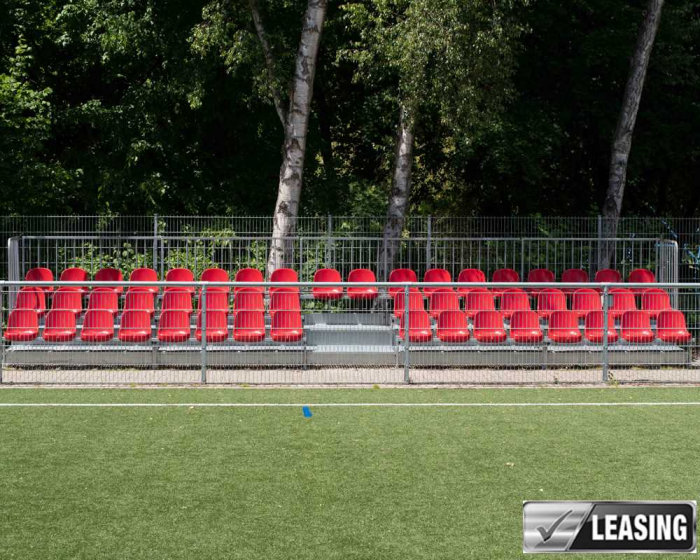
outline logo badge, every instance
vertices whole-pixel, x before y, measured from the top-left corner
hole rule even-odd
[[[681,502],[677,501],[664,502],[652,501],[528,501],[523,504],[523,552],[528,553],[571,552],[682,552],[691,553],[696,552],[696,501]]]

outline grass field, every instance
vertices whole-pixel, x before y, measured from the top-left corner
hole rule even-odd
[[[700,402],[700,388],[561,389],[326,389],[322,390],[270,389],[0,389],[0,403],[297,403],[289,407],[0,407],[0,558],[247,559],[379,559],[446,558],[511,559],[522,555],[522,500],[535,499],[697,499],[700,494],[700,406],[366,407],[310,407],[313,417],[304,417],[302,405],[328,403],[431,403]]]

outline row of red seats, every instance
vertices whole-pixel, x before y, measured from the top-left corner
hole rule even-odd
[[[442,312],[437,319],[436,334],[439,341],[447,343],[465,343],[472,337],[481,343],[504,343],[509,338],[520,345],[544,342],[545,335],[540,325],[540,317],[535,311],[515,311],[511,317],[508,331],[506,330],[501,313],[494,311],[479,311],[473,318],[473,332],[470,332],[467,315],[460,311],[453,310]],[[642,311],[627,311],[622,315],[620,332],[622,339],[630,343],[651,343],[657,338],[663,342],[678,344],[688,343],[692,338],[687,328],[683,314],[676,310],[666,310],[659,313],[655,333],[652,328],[649,315]],[[602,311],[592,311],[585,316],[583,334],[579,326],[579,315],[572,311],[555,311],[550,315],[546,336],[554,343],[572,344],[581,343],[584,336],[591,343],[599,344],[604,342],[604,316]],[[423,310],[411,310],[401,317],[399,336],[403,341],[406,331],[405,319],[407,314],[409,342],[428,343],[434,338],[429,314]],[[609,315],[607,331],[608,343],[615,343],[619,338],[613,317]]]

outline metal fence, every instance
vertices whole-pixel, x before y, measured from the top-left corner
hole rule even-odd
[[[2,383],[223,383],[256,384],[431,383],[486,384],[659,382],[664,383],[700,382],[700,284],[662,283],[615,284],[581,283],[387,283],[113,282],[0,282],[2,337]]]

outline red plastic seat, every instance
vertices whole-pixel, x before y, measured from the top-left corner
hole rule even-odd
[[[387,281],[395,283],[404,283],[417,282],[417,274],[411,269],[401,268],[392,270]],[[395,297],[397,293],[403,291],[404,287],[398,286],[400,287],[389,287],[388,293],[390,297]]]
[[[507,335],[500,312],[496,311],[479,311],[474,317],[473,324],[474,328],[473,335],[475,339],[482,343],[502,343],[506,341]]]
[[[243,311],[249,311],[264,312],[265,310],[263,294],[261,291],[255,289],[251,290],[241,289],[235,292],[234,301],[234,314]]]
[[[572,304],[571,309],[576,313],[579,318],[585,317],[589,312],[594,311],[602,310],[602,306],[600,293],[597,290],[586,288],[575,291],[572,297]]]
[[[288,268],[279,268],[272,272],[270,278],[270,282],[298,282],[298,276],[295,270]],[[270,295],[279,290],[293,290],[298,292],[298,287],[292,286],[283,286],[279,287],[270,287]]]
[[[46,316],[42,338],[48,342],[66,342],[74,339],[77,332],[75,313],[70,310],[64,309],[52,309]]]
[[[628,279],[628,283],[656,283],[656,279],[655,274],[651,270],[645,269],[635,269],[630,272]],[[645,288],[633,288],[632,291],[635,295],[643,295]]]
[[[155,313],[155,297],[154,293],[147,290],[141,291],[134,291],[130,289],[126,293],[124,305],[124,311],[144,311],[148,313],[150,318]]]
[[[483,288],[474,288],[465,295],[465,312],[468,318],[473,319],[477,313],[483,311],[491,311],[495,310],[494,294],[487,289]]]
[[[661,311],[672,309],[672,307],[669,294],[666,291],[659,288],[651,288],[643,291],[641,301],[641,309],[649,314],[653,319],[657,318]]]
[[[499,269],[494,272],[492,278],[493,282],[520,282],[520,277],[518,272],[512,269],[505,268],[503,269]],[[502,294],[508,288],[498,287],[496,288],[492,288],[492,291],[495,297],[499,298]]]
[[[517,311],[531,311],[529,296],[521,288],[512,288],[504,291],[501,297],[500,304],[500,311],[504,318],[510,320],[511,316]]]
[[[621,333],[624,340],[634,343],[651,343],[656,338],[651,328],[650,317],[645,311],[628,311],[622,315],[621,326]]]
[[[692,340],[692,336],[687,328],[685,318],[682,312],[677,310],[670,309],[661,311],[658,316],[657,323],[657,335],[659,339],[665,342],[677,344],[684,344],[688,343]]]
[[[17,309],[27,309],[36,311],[39,316],[43,316],[46,312],[45,291],[38,287],[28,287],[24,286],[18,293],[14,308]]]
[[[234,320],[233,339],[239,342],[260,342],[264,341],[266,332],[265,329],[265,321],[263,312],[254,310],[242,310],[235,314]]]
[[[192,302],[192,296],[190,292],[185,290],[178,290],[174,289],[169,289],[164,292],[162,303],[162,308],[163,312],[170,311],[181,311],[187,313],[188,315],[192,313],[193,309]]]
[[[61,287],[53,294],[51,306],[52,310],[67,310],[71,312],[75,315],[79,315],[83,312],[82,303],[82,293],[79,291],[71,288]]]
[[[378,290],[376,286],[363,286],[361,287],[348,287],[347,292],[349,298],[353,300],[374,300],[378,294]],[[373,271],[368,269],[353,269],[348,276],[348,282],[376,282],[376,277]]]
[[[609,291],[610,299],[609,313],[616,319],[622,316],[626,312],[632,310],[637,310],[636,300],[633,293],[629,290],[624,288],[615,288]]]
[[[589,283],[589,275],[587,271],[582,269],[568,269],[563,272],[561,279],[561,283]],[[571,294],[575,292],[578,288],[562,288],[563,292],[567,294]]]
[[[556,311],[563,311],[567,309],[566,295],[561,290],[552,288],[544,289],[538,294],[537,303],[537,310],[540,317],[547,321],[552,313]]]
[[[110,288],[97,288],[91,292],[88,301],[88,310],[103,310],[107,311],[114,316],[118,313],[119,309],[118,301],[119,297],[117,292]]]
[[[596,272],[594,280],[597,283],[619,283],[623,280],[620,272],[614,269],[601,269]]]
[[[118,269],[109,267],[100,269],[95,275],[94,280],[98,282],[123,282],[123,273]],[[100,287],[95,289],[109,289],[119,293],[123,292],[123,286],[108,286],[104,288]]]
[[[424,299],[422,294],[418,290],[409,292],[409,311],[424,310]],[[405,292],[399,292],[394,299],[394,308],[393,313],[396,318],[401,317],[405,310]]]
[[[34,340],[38,337],[39,329],[39,319],[36,311],[29,309],[15,309],[9,313],[7,328],[4,333],[4,339],[13,342],[26,342]]]
[[[122,315],[118,335],[119,340],[126,342],[146,342],[150,341],[152,332],[151,323],[151,318],[152,314],[148,310],[136,309],[130,309],[125,311]],[[127,293],[127,302],[129,295]]]
[[[54,277],[53,273],[50,269],[41,267],[37,267],[29,270],[25,276],[25,281],[42,282],[54,282]],[[37,288],[50,292],[54,290],[53,286],[43,286]]]
[[[551,270],[543,268],[537,268],[529,271],[527,281],[531,283],[555,282],[555,274]],[[527,292],[535,294],[540,292],[543,288],[528,288]]]
[[[261,270],[250,268],[239,269],[234,278],[234,282],[264,282],[264,278]],[[239,287],[237,286],[233,288],[235,293],[241,290],[264,292],[264,286],[247,286]]]
[[[61,274],[59,281],[64,282],[86,282],[89,278],[87,271],[78,267],[73,267],[65,269]],[[88,291],[86,286],[77,286],[75,287],[63,287],[63,289],[71,289],[76,290],[82,293],[86,293]]]
[[[579,328],[579,319],[577,314],[572,311],[562,310],[552,311],[549,317],[548,330],[547,334],[550,340],[555,343],[562,343],[569,344],[581,342],[582,338],[581,332]]]
[[[457,293],[451,289],[442,289],[431,292],[429,300],[430,310],[430,317],[437,318],[446,311],[460,311],[460,299]]]
[[[155,270],[148,268],[138,268],[131,273],[129,281],[132,282],[158,282],[158,276]],[[129,291],[135,290],[140,291],[145,291],[153,293],[158,293],[159,289],[157,286],[149,286],[143,287],[129,287]]]
[[[271,294],[270,299],[269,311],[271,316],[280,311],[290,311],[300,313],[301,307],[299,293],[290,289],[286,290],[280,290],[278,289]]]
[[[80,337],[82,341],[91,342],[106,342],[114,338],[114,316],[110,311],[102,309],[89,309],[86,314],[83,323]],[[116,293],[110,290],[111,293],[116,296]]]
[[[408,325],[408,332],[409,342],[418,343],[430,342],[432,339],[432,329],[429,314],[424,310],[409,310],[408,315],[409,324]],[[401,315],[400,324],[399,339],[404,340],[406,328],[405,324],[406,320],[406,314]]]
[[[228,337],[228,316],[227,312],[221,311],[207,310],[206,317],[206,338],[207,342],[213,342],[217,343],[225,341]],[[201,316],[200,312],[197,317],[195,336],[198,341],[202,341]]]
[[[604,323],[604,313],[602,310],[590,311],[585,317],[584,322],[584,334],[587,340],[593,343],[598,344],[603,343],[605,331],[603,327]],[[608,343],[615,343],[618,339],[618,334],[615,325],[615,318],[610,314],[608,314]]]
[[[423,281],[427,283],[430,282],[441,282],[452,283],[452,278],[450,272],[445,269],[439,268],[434,268],[426,271]],[[432,287],[425,287],[423,290],[427,297],[432,293],[438,290],[447,290],[445,289],[453,290],[449,287],[438,288]]]
[[[303,327],[301,314],[299,311],[281,310],[272,315],[272,322],[270,334],[273,341],[280,342],[297,342],[303,340]]]
[[[510,338],[516,343],[520,344],[539,343],[543,341],[544,335],[540,327],[539,317],[536,312],[529,310],[521,310],[513,312],[510,323]]]
[[[229,282],[230,280],[229,275],[227,271],[219,268],[209,268],[204,270],[200,278],[201,282]],[[207,293],[217,291],[229,293],[231,289],[227,286],[213,286],[207,288]]]
[[[342,286],[335,287],[313,287],[312,292],[314,299],[326,301],[331,300],[337,300],[342,298],[343,292]],[[339,272],[334,269],[319,269],[314,275],[313,282],[342,282],[342,278]]]
[[[469,341],[470,334],[466,315],[458,310],[445,310],[439,316],[437,322],[437,336],[440,341],[448,343],[463,343]]]
[[[207,312],[214,311],[229,312],[229,293],[224,291],[218,290],[212,291],[208,286],[206,293],[206,306]],[[197,301],[197,311],[200,312],[202,307],[202,292],[201,289]],[[261,299],[263,295],[257,292]]]
[[[165,281],[168,282],[194,282],[194,275],[191,270],[184,268],[176,268],[167,271]],[[196,291],[194,286],[177,286],[173,287],[167,286],[165,289],[166,292],[171,290],[186,291],[192,294]]]
[[[187,341],[191,337],[190,315],[187,311],[175,310],[167,310],[161,314],[158,326],[157,335],[158,340],[165,342],[175,343]]]
[[[472,268],[468,268],[461,271],[458,277],[458,282],[486,282],[486,277],[483,271],[476,269]],[[466,294],[474,288],[466,287],[460,287],[457,291],[461,294]]]

